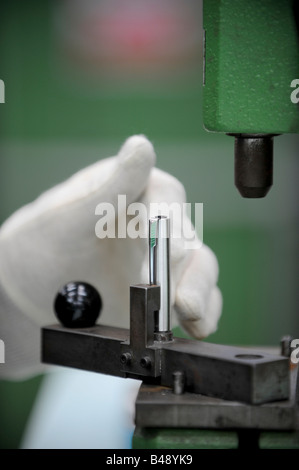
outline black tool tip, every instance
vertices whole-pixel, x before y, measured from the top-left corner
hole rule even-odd
[[[262,198],[266,196],[272,186],[273,180],[273,135],[267,134],[230,134],[235,136],[235,184],[243,198]]]

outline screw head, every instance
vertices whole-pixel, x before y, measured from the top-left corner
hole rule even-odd
[[[146,356],[145,356],[141,358],[140,363],[141,367],[148,369],[151,367],[151,361],[150,357]]]
[[[120,361],[123,365],[127,365],[131,363],[132,357],[132,356],[129,352],[121,354]]]

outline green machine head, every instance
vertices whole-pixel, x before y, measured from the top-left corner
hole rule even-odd
[[[205,42],[204,87],[204,125],[207,131],[226,133],[235,137],[235,184],[243,197],[253,198],[264,197],[272,186],[273,164],[273,138],[279,134],[299,133],[299,1],[293,0],[204,0],[204,30]]]

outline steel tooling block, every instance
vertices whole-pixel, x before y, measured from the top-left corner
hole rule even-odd
[[[142,368],[134,370],[130,373],[124,370],[121,360],[123,355],[123,346],[129,343],[129,330],[105,326],[77,329],[56,325],[42,329],[42,361],[46,363],[78,368],[123,377],[131,377],[151,383],[154,378],[156,383],[167,386],[172,386],[174,372],[181,371],[185,378],[185,385],[186,391],[225,399],[257,404],[277,400],[287,399],[289,395],[289,359],[281,356],[275,356],[254,350],[208,343],[199,341],[176,338],[168,342],[155,342],[146,349],[150,353],[154,353],[158,362],[154,367],[147,368],[145,375]],[[160,369],[160,375],[156,374]]]

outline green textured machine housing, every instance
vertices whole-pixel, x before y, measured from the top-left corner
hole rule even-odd
[[[291,100],[291,94],[294,90],[291,85],[294,79],[299,79],[299,51],[298,2],[290,0],[204,0],[204,26],[205,46],[204,85],[204,125],[207,130],[228,133],[266,134],[299,133],[299,105]]]

